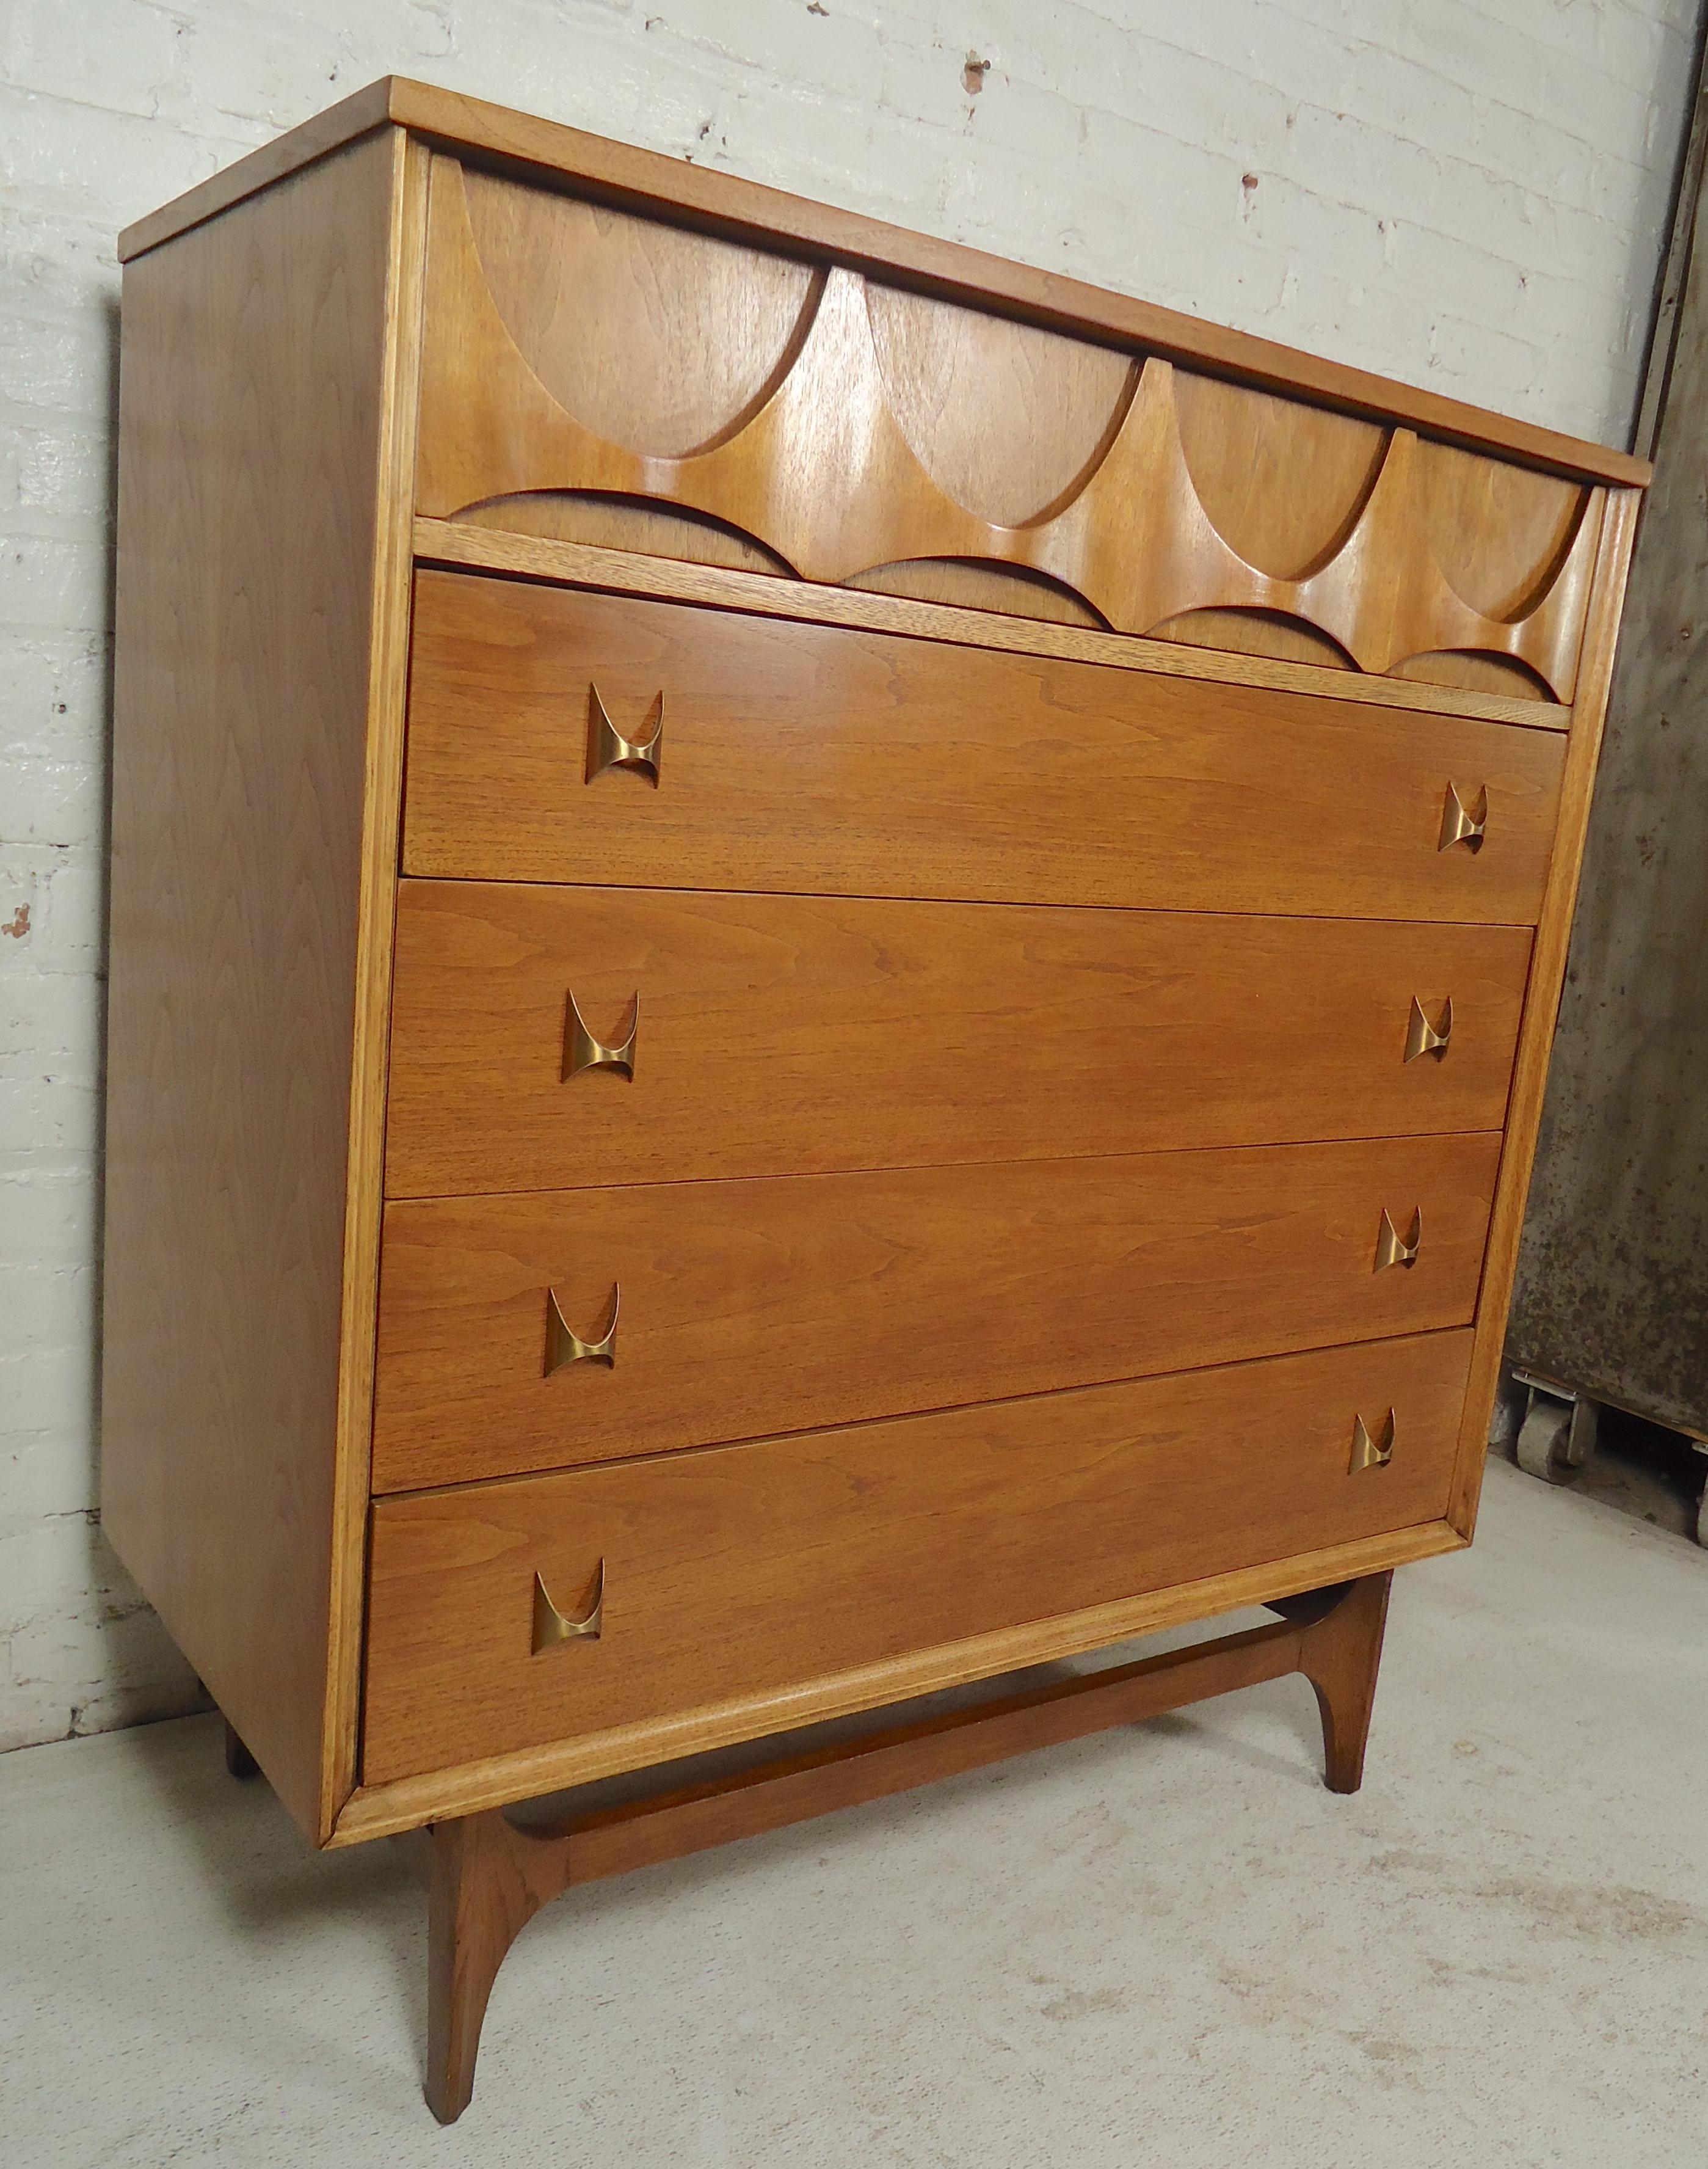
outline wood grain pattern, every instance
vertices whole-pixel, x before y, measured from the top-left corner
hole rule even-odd
[[[603,534],[593,521],[582,541],[578,513],[562,525],[545,516],[524,535],[511,528],[483,530],[482,509],[456,521],[417,518],[416,554],[423,565],[460,567],[622,595],[684,601],[713,608],[1014,653],[1088,662],[1157,677],[1264,689],[1374,706],[1567,731],[1572,711],[1546,697],[1522,667],[1479,657],[1479,679],[1498,674],[1508,692],[1434,685],[1416,657],[1379,678],[1360,674],[1327,636],[1289,620],[1285,640],[1262,654],[1242,650],[1240,629],[1256,612],[1189,613],[1165,623],[1168,637],[1126,638],[1095,627],[1093,612],[1055,589],[1062,607],[995,599],[991,584],[1013,585],[1028,578],[1020,568],[936,561],[876,569],[839,589],[767,575],[758,545],[743,546],[715,564],[655,535],[639,555],[623,531],[636,515],[675,525],[673,508],[642,507],[635,500],[599,499],[604,510],[622,514]],[[1200,639],[1192,627],[1205,614],[1221,620],[1213,640]],[[545,492],[524,501],[535,510],[560,502]],[[1031,614],[1036,623],[1010,621]]]
[[[976,561],[927,558],[875,567],[850,576],[844,584],[854,589],[947,605],[961,610],[998,612],[1050,622],[1103,629],[1103,620],[1089,605],[1060,583],[1024,568]],[[1130,648],[1133,643],[1121,637],[1115,644]]]
[[[337,1847],[413,1830],[428,1822],[534,1799],[575,1785],[769,1737],[807,1724],[846,1718],[912,1697],[1109,1646],[1141,1633],[1199,1621],[1286,1596],[1462,1550],[1466,1540],[1443,1518],[1308,1553],[968,1639],[724,1707],[440,1767],[418,1777],[359,1787],[343,1812],[331,1843]]]
[[[382,1493],[525,1472],[1462,1324],[1473,1312],[1499,1138],[1473,1136],[539,1193],[512,1197],[393,1202],[386,1207],[373,1481]],[[614,1367],[576,1362],[545,1375],[548,1289],[571,1330],[590,1340],[604,1330],[614,1285],[623,1290]],[[1383,1209],[1402,1227],[1421,1208],[1425,1238],[1415,1267],[1374,1270]]]
[[[1074,336],[1137,345],[1269,390],[1299,394],[1381,422],[1399,418],[1443,440],[1499,453],[1571,477],[1644,487],[1651,470],[1643,460],[1205,322],[1195,317],[785,194],[737,178],[398,76],[380,80],[125,230],[120,237],[120,258],[127,260],[387,119],[443,144],[463,146],[499,170],[518,172],[631,211],[672,217],[755,246],[804,250],[953,301],[997,307],[1023,320]]]
[[[1174,376],[1174,412],[1184,466],[1204,514],[1226,544],[1246,562],[1274,580],[1302,580],[1332,560],[1352,532],[1381,472],[1391,433],[1381,426],[1182,370]]]
[[[481,2028],[493,1979],[515,1935],[540,1907],[576,1886],[893,1794],[1001,1760],[1168,1712],[1210,1697],[1304,1671],[1319,1697],[1330,1789],[1356,1790],[1342,1779],[1362,1765],[1391,1575],[1380,1575],[1309,1600],[1301,1617],[1080,1676],[1060,1679],[887,1728],[604,1812],[519,1826],[495,1810],[435,1824],[430,1911],[428,2102],[440,2124],[454,2122],[471,2100]]]
[[[863,291],[873,351],[887,403],[917,461],[948,498],[990,525],[1014,528],[1039,525],[1071,500],[1104,456],[1137,383],[1140,365],[1131,354],[890,286],[868,282]]]
[[[103,1419],[103,1523],[125,1561],[302,1827],[322,1836],[341,1801],[327,1799],[323,1759],[333,1685],[330,1601],[366,744],[390,251],[397,170],[389,134],[346,149],[131,268],[125,298],[107,1150]]]
[[[1438,1518],[1446,1497],[1469,1345],[1461,1332],[1003,1404],[603,1469],[383,1501],[375,1508],[364,1772],[369,1784],[402,1778],[449,1761],[703,1710],[920,1650],[1276,1559],[1313,1543],[1350,1541]],[[531,1655],[532,1585],[581,1589],[604,1558],[604,1628],[599,1639]],[[1355,1414],[1395,1409],[1395,1457],[1387,1468],[1349,1474],[1347,1457]]]
[[[1141,636],[1187,612],[1245,609],[1254,646],[1277,615],[1327,633],[1362,671],[1383,673],[1413,653],[1483,651],[1519,658],[1564,701],[1570,701],[1601,502],[1588,488],[1262,393],[868,281],[834,264],[809,291],[802,266],[754,267],[742,251],[611,211],[597,214],[609,246],[592,247],[593,211],[443,159],[434,164],[418,505],[431,516],[498,508],[532,490],[599,492],[678,503],[750,536],[806,578],[833,583],[908,560],[992,559],[1049,575],[1118,630]],[[687,377],[712,386],[681,417],[657,392]],[[645,312],[633,306],[637,266],[644,266]]]
[[[399,899],[386,1170],[388,1195],[417,1196],[1500,1128],[1531,946],[1525,930],[491,884],[405,882]],[[639,998],[635,1071],[562,1074],[569,993],[593,1033],[611,1040]],[[1441,1058],[1403,1058],[1414,999],[1434,1021],[1452,1002],[1451,1043]]]
[[[768,576],[787,575],[787,568],[774,552],[721,523],[676,506],[587,492],[545,492],[503,498],[471,509],[460,516],[460,525],[490,529],[502,537],[520,536],[589,546],[602,551],[637,552]]]
[[[785,368],[822,277],[808,264],[654,219],[641,219],[556,191],[524,189],[476,169],[464,178],[471,234],[492,299],[519,349],[529,356],[545,388],[588,429],[643,456],[682,457],[716,442],[748,418]]]
[[[365,1611],[366,1546],[381,1207],[412,573],[407,480],[413,457],[429,153],[399,131],[386,141],[392,165],[382,381],[380,384],[361,855],[357,913],[336,1437],[333,1454],[327,1694],[323,1720],[319,1836],[323,1843],[356,1780]]]
[[[1556,736],[1444,717],[1426,722],[1310,700],[1062,663],[426,570],[418,575],[404,867],[411,875],[1532,924],[1547,865],[1562,749]],[[594,684],[613,717],[639,725],[662,695],[668,749],[657,791],[631,773],[586,780],[587,718]],[[1489,791],[1488,837],[1479,854],[1437,848],[1449,781]]]
[[[1574,717],[1553,858],[1534,952],[1477,1320],[1477,1340],[1466,1401],[1450,1516],[1468,1539],[1474,1528],[1517,1259],[1553,1035],[1564,980],[1572,915],[1617,642],[1619,623],[1641,500],[1634,492],[1613,497],[1594,582],[1595,601],[1587,632],[1582,700]]]

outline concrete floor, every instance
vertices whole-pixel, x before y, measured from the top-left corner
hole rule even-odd
[[[0,1759],[0,2151],[8,2169],[93,2165],[604,2169],[1699,2169],[1708,2159],[1708,1555],[1685,1541],[1493,1464],[1477,1549],[1400,1575],[1364,1793],[1343,1801],[1321,1789],[1310,1692],[1296,1680],[575,1895],[539,1917],[499,1977],[474,2105],[452,2133],[439,2132],[419,2100],[424,1911],[409,1840],[317,1857],[296,1837],[265,1787],[228,1781],[207,1718],[45,1746]]]

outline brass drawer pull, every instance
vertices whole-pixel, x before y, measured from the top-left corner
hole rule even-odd
[[[1468,807],[1453,781],[1448,781],[1438,850],[1442,852],[1461,842],[1474,854],[1482,848],[1487,817],[1487,795],[1486,786],[1480,788]]]
[[[663,693],[656,695],[647,718],[653,725],[650,738],[630,739],[620,735],[613,725],[597,686],[590,684],[588,744],[585,781],[590,783],[609,769],[625,767],[644,774],[655,789],[659,785],[663,724]]]
[[[545,1375],[548,1377],[563,1366],[579,1362],[594,1362],[615,1367],[615,1344],[620,1306],[620,1285],[613,1285],[608,1320],[603,1335],[596,1340],[584,1340],[567,1325],[554,1289],[547,1290],[546,1341]]]
[[[1418,998],[1413,995],[1403,1059],[1407,1064],[1423,1056],[1430,1055],[1439,1061],[1445,1058],[1450,1044],[1453,1024],[1453,1005],[1450,997],[1443,1004],[1438,1021],[1432,1024]]]
[[[1409,1230],[1402,1239],[1386,1207],[1382,1212],[1373,1271],[1379,1272],[1394,1265],[1408,1269],[1417,1262],[1422,1233],[1421,1208],[1414,1210]]]
[[[605,1564],[601,1556],[583,1602],[582,1617],[569,1618],[556,1607],[537,1569],[534,1579],[532,1655],[578,1639],[598,1639],[601,1636]]]
[[[568,1012],[562,1074],[564,1082],[586,1069],[607,1069],[622,1072],[631,1082],[634,1076],[635,1049],[638,1027],[638,993],[631,998],[625,1035],[620,1041],[609,1044],[597,1040],[587,1028],[572,990],[568,994]]]
[[[1388,1466],[1392,1456],[1396,1431],[1396,1415],[1391,1406],[1373,1435],[1360,1415],[1355,1416],[1349,1473],[1355,1474],[1370,1468]]]

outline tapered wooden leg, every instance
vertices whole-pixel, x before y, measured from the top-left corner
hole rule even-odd
[[[434,1825],[429,1905],[428,2054],[425,2090],[428,2104],[441,2124],[455,2122],[470,2102],[484,2013],[497,1972],[515,1937],[559,1884],[532,1887],[515,1835],[501,1813],[494,1810]]]
[[[1392,1574],[1385,1572],[1349,1583],[1330,1608],[1303,1628],[1299,1668],[1315,1688],[1324,1735],[1326,1783],[1331,1791],[1348,1795],[1359,1789],[1382,1648]]]
[[[259,1766],[228,1720],[222,1720],[224,1726],[224,1751],[226,1768],[232,1777],[241,1780],[252,1778],[259,1773]]]

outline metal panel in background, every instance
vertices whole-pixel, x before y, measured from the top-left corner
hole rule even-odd
[[[1514,1295],[1507,1355],[1514,1368],[1699,1436],[1708,1434],[1708,248],[1695,249],[1708,134],[1700,90],[1663,277],[1636,445],[1657,465],[1640,526]]]

